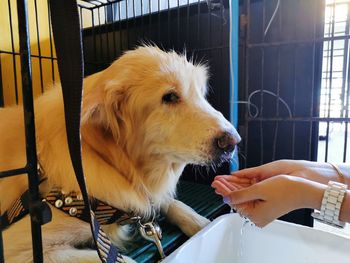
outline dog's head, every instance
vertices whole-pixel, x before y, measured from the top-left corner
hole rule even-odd
[[[204,165],[229,159],[231,156],[236,144],[240,141],[240,137],[232,125],[224,118],[222,114],[214,109],[206,100],[208,71],[206,66],[189,62],[185,56],[172,52],[165,52],[156,47],[144,46],[124,54],[106,70],[92,77],[85,88],[86,90],[83,112],[83,123],[90,123],[103,127],[106,136],[110,135],[117,144],[125,149],[128,156],[136,161],[141,162],[149,156],[154,156],[173,163],[191,163]]]

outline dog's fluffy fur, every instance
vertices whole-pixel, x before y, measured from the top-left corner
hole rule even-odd
[[[82,135],[83,161],[89,194],[115,207],[146,216],[151,212],[151,202],[166,215],[171,222],[178,225],[184,233],[190,236],[194,234],[209,222],[186,205],[173,199],[177,182],[186,164],[190,163],[206,165],[225,157],[217,148],[215,141],[223,132],[229,132],[235,141],[239,142],[239,136],[229,122],[218,112],[209,105],[205,98],[207,87],[207,68],[202,65],[195,65],[187,60],[185,56],[172,52],[165,52],[156,47],[144,46],[126,53],[105,70],[84,79],[84,89],[82,119]],[[67,148],[61,91],[60,87],[55,87],[35,100],[35,115],[38,158],[48,178],[44,192],[54,185],[62,187],[66,192],[79,190],[71,164]],[[73,248],[92,239],[88,224],[52,208],[53,221],[43,226],[43,242],[45,262],[99,262],[96,251],[86,249],[80,250]],[[25,166],[25,148],[22,109],[18,107],[0,109],[0,171]],[[31,241],[29,217],[27,216],[4,231],[5,257],[7,262],[28,262],[32,261]],[[25,175],[0,179],[0,206],[2,214],[27,188],[27,179]],[[111,225],[105,228],[112,241],[119,247],[123,247],[128,238],[121,226]],[[174,102],[163,102],[162,97],[170,92],[178,94],[179,100]]]

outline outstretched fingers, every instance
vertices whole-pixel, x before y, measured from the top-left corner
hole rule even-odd
[[[232,190],[229,189],[231,188],[229,188],[222,182],[218,180],[215,180],[212,184],[211,186],[214,188],[216,193],[222,196],[224,196],[229,195]]]
[[[235,191],[231,191],[225,198],[230,204],[235,205],[244,203],[248,202],[252,202],[256,201],[261,200],[261,194],[257,186],[256,185],[252,185],[252,186],[245,188],[240,189]]]

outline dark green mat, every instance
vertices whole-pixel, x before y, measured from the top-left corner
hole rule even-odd
[[[226,207],[223,202],[221,197],[215,194],[214,190],[210,186],[182,181],[178,184],[177,198],[190,206],[200,214],[211,219],[217,216]],[[162,246],[167,255],[188,239],[176,226],[169,224],[163,217],[159,222],[163,232]],[[140,242],[137,249],[136,249],[127,254],[138,262],[157,262],[159,256],[156,247],[149,242]]]

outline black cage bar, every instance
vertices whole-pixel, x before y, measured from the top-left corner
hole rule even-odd
[[[25,173],[28,175],[30,204],[29,208],[31,221],[32,236],[33,258],[34,262],[43,262],[41,225],[38,219],[40,218],[40,211],[32,208],[41,201],[39,191],[39,181],[37,171],[37,158],[35,132],[34,113],[33,98],[32,83],[31,60],[30,53],[27,0],[18,0],[17,3],[18,27],[19,41],[19,52],[21,64],[21,68],[23,101],[24,123],[25,128],[26,158],[27,162],[25,167],[8,171],[0,172],[0,178],[18,175]],[[0,232],[0,261],[4,262],[1,230]],[[15,99],[18,101],[17,94]]]

